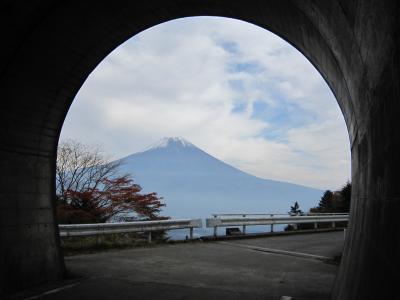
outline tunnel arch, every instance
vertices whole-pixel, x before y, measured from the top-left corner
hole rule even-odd
[[[332,90],[343,113],[348,128],[352,154],[353,201],[350,226],[343,259],[333,292],[334,299],[373,299],[375,287],[385,287],[385,293],[395,289],[392,280],[386,280],[395,274],[391,264],[400,262],[395,250],[399,250],[399,243],[379,231],[389,225],[398,229],[393,210],[399,206],[399,192],[395,185],[396,169],[400,162],[395,153],[400,147],[398,134],[393,128],[399,108],[395,100],[400,94],[398,87],[399,71],[399,43],[396,33],[399,26],[397,6],[393,0],[379,3],[372,1],[267,1],[209,1],[189,0],[151,1],[131,3],[117,0],[110,3],[87,2],[52,3],[41,1],[24,5],[5,3],[4,36],[9,42],[3,53],[7,59],[1,65],[0,85],[4,94],[9,99],[1,107],[2,130],[1,161],[2,169],[1,250],[0,290],[13,291],[61,277],[64,271],[53,209],[55,162],[57,144],[62,125],[72,100],[91,71],[114,49],[130,37],[152,26],[177,18],[193,16],[222,16],[249,22],[273,32],[290,43],[306,56],[321,74]],[[393,250],[382,250],[373,244],[377,240]],[[374,219],[380,221],[378,229],[372,227]],[[375,254],[380,258],[374,262]]]

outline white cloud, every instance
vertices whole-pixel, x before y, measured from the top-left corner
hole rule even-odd
[[[107,151],[119,157],[139,151],[163,136],[183,136],[209,153],[241,169],[261,177],[298,183],[323,188],[337,188],[349,178],[350,153],[348,140],[343,118],[334,97],[321,77],[311,64],[295,49],[273,34],[255,26],[231,19],[203,17],[182,19],[162,24],[143,32],[116,49],[95,69],[76,97],[63,128],[62,137],[74,138],[90,143],[102,143]],[[252,118],[254,111],[253,105],[257,100],[268,104],[268,115],[264,118]],[[280,139],[274,139],[263,133],[276,129],[280,131]],[[238,100],[243,102],[245,110],[232,112]],[[291,113],[283,117],[273,113],[285,109]],[[292,119],[309,120],[295,123]]]

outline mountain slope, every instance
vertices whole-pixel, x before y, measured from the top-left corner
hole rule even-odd
[[[263,179],[251,175],[241,171],[213,157],[182,138],[165,138],[143,152],[136,153],[122,159],[122,172],[132,174],[135,182],[142,186],[144,192],[156,192],[163,197],[167,205],[162,214],[174,217],[206,217],[213,213],[286,213],[296,200],[300,204],[300,209],[307,210],[311,207],[316,206],[322,194],[321,190],[311,188],[289,183]]]

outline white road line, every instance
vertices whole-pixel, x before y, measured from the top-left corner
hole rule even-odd
[[[76,283],[68,285],[62,287],[50,290],[37,295],[26,298],[23,300],[30,300],[37,299],[46,295],[52,294],[72,287],[78,284],[79,283]]]
[[[232,246],[236,246],[253,250],[263,252],[286,255],[291,256],[314,259],[323,261],[332,260],[332,258],[330,257],[323,256],[305,253],[289,251],[277,249],[267,248],[249,245],[237,243],[225,242],[217,242],[219,243],[226,244]]]

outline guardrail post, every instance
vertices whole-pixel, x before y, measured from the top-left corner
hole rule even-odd
[[[314,229],[317,229],[318,227],[318,223],[316,222],[314,222]]]
[[[190,227],[190,236],[189,234],[191,241],[193,238],[193,227]]]
[[[243,234],[246,234],[246,225],[244,225],[243,224],[242,229]],[[242,217],[245,218],[246,216],[246,214],[243,214]]]
[[[214,226],[214,237],[217,237],[217,226]]]
[[[335,228],[335,222],[332,222],[332,228]]]
[[[294,230],[297,230],[298,229],[298,225],[295,223],[294,225],[293,223]]]
[[[271,233],[274,232],[274,224],[269,225],[272,227],[270,229]],[[273,217],[274,215],[275,214],[271,214],[270,217]]]
[[[151,243],[152,241],[152,234],[150,230],[148,233],[147,240],[148,238],[148,243]]]

